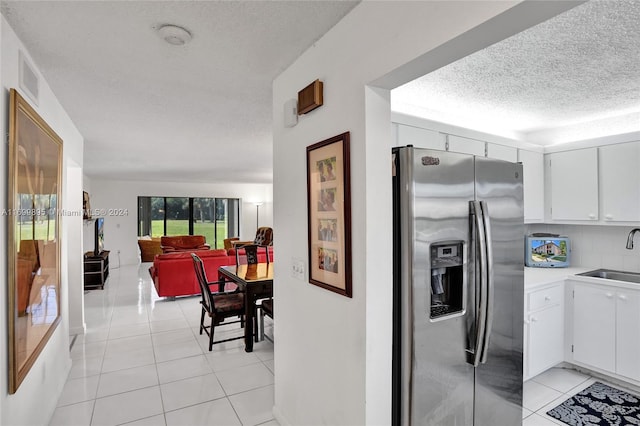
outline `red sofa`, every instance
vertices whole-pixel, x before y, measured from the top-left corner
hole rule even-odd
[[[191,252],[179,252],[157,255],[149,271],[154,282],[158,295],[162,297],[171,297],[193,295],[201,293],[195,273]],[[226,250],[217,249],[215,250],[200,250],[195,253],[202,259],[207,277],[209,281],[216,281],[218,277],[218,270],[219,266],[236,265],[235,252],[229,254]],[[266,255],[264,250],[260,250],[258,257],[260,262],[266,262]],[[235,290],[235,284],[226,283],[225,291]],[[273,247],[269,247],[270,259],[273,262]],[[243,250],[239,250],[239,255],[243,256]]]

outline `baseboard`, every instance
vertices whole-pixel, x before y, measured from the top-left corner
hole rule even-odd
[[[273,414],[276,420],[280,425],[281,426],[293,426],[292,423],[287,420],[279,409],[276,405],[274,405],[272,411]]]
[[[70,328],[69,331],[69,335],[73,336],[74,335],[84,335],[86,332],[86,324],[81,325],[83,326],[74,327]]]

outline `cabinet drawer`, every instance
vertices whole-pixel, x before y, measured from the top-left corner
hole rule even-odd
[[[531,292],[528,296],[528,310],[532,311],[543,308],[547,306],[551,306],[556,305],[561,303],[563,294],[563,288],[560,286],[555,286],[544,289]]]

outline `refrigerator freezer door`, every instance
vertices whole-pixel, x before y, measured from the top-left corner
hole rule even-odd
[[[406,190],[400,201],[401,222],[405,228],[400,234],[407,240],[402,242],[402,302],[405,315],[402,321],[402,351],[404,355],[402,390],[403,394],[402,425],[450,426],[454,425],[467,426],[473,424],[474,367],[467,363],[467,350],[470,344],[468,317],[475,315],[470,308],[475,304],[466,302],[466,309],[460,314],[435,320],[430,315],[432,294],[431,287],[432,274],[430,260],[432,244],[454,241],[462,242],[465,297],[471,297],[476,291],[469,291],[467,280],[469,229],[469,202],[474,196],[474,169],[472,156],[436,151],[406,148],[400,150],[400,187]]]
[[[490,224],[490,236],[493,255],[492,289],[490,334],[487,342],[486,359],[476,370],[475,418],[474,426],[511,425],[520,424],[522,417],[522,356],[524,296],[523,259],[524,235],[522,181],[522,165],[480,157],[476,157],[476,196],[486,207]]]

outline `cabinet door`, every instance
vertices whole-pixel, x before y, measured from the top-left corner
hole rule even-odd
[[[575,361],[615,373],[616,349],[616,306],[615,291],[600,287],[581,284],[576,282],[574,288],[574,327],[573,340],[574,350],[573,357]]]
[[[518,162],[518,157],[517,148],[491,143],[487,143],[487,157],[511,162]]]
[[[617,342],[616,361],[616,373],[620,375],[628,377],[634,380],[640,381],[640,291],[628,290],[619,290],[617,293],[617,308],[616,319],[617,323],[616,338]]]
[[[542,153],[532,151],[520,150],[518,152],[518,161],[523,164],[523,181],[524,203],[524,218],[525,222],[544,222],[544,157]]]
[[[604,146],[599,148],[600,186],[601,191],[603,220],[608,221],[640,221],[640,174],[640,142]]]
[[[436,131],[401,124],[397,124],[397,145],[399,146],[414,145],[415,147],[431,149],[445,150],[445,135]]]
[[[598,220],[598,171],[597,148],[590,148],[547,154],[550,161],[551,211],[551,217],[555,220]]]
[[[478,140],[463,137],[452,135],[448,135],[447,138],[448,147],[448,151],[470,154],[481,156],[485,156],[485,142]]]
[[[562,306],[557,305],[529,315],[529,342],[528,346],[529,350],[528,370],[529,376],[534,376],[563,361],[564,325]]]
[[[523,329],[523,380],[527,380],[532,377],[529,366],[531,357],[530,352],[531,351],[529,342],[530,338],[529,331],[530,327],[529,325],[530,321],[528,316],[525,316],[524,320]]]

